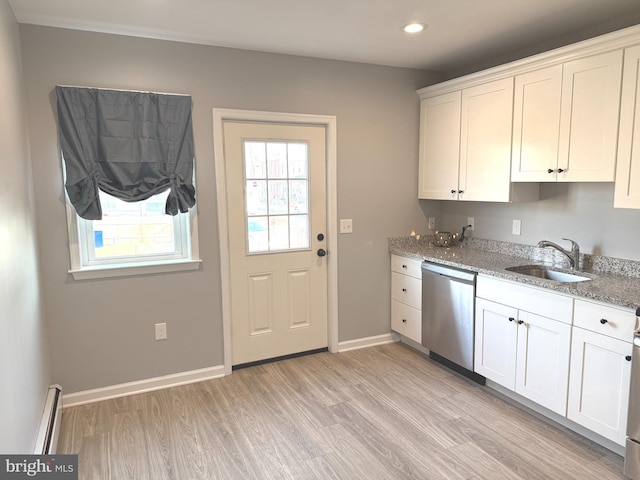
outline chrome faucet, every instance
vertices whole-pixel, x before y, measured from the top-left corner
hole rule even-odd
[[[546,247],[550,247],[555,249],[562,253],[569,258],[570,263],[570,267],[573,269],[579,267],[579,260],[580,254],[579,245],[574,241],[570,239],[564,238],[562,239],[571,242],[571,250],[570,252],[566,250],[557,244],[553,242],[545,240],[538,242],[537,247],[543,248]]]

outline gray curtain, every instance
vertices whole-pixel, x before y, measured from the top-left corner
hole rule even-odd
[[[103,218],[98,189],[122,200],[130,202],[141,201],[170,188],[165,211],[173,216],[180,212],[185,212],[195,204],[195,189],[193,185],[193,171],[194,155],[191,113],[192,99],[188,96],[56,86],[59,136],[66,169],[66,189],[71,202],[80,217],[96,221]]]

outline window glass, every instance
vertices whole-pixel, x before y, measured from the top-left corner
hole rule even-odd
[[[100,197],[103,213],[102,220],[87,220],[77,217],[82,255],[82,266],[91,266],[109,264],[157,261],[189,258],[188,213],[173,216],[165,214],[165,205],[169,190],[145,200],[137,202],[125,202],[100,191]]]
[[[308,249],[310,245],[309,228],[309,211],[308,144],[299,142],[248,140],[244,142],[245,190],[247,237],[247,251],[253,253],[294,249]]]

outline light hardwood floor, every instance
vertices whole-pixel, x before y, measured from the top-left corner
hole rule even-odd
[[[338,354],[323,353],[237,370],[231,376],[190,385],[64,409],[59,453],[79,453],[80,479],[120,480],[255,479],[469,479],[605,480],[622,478],[623,458],[567,430],[533,416],[525,410],[503,401],[501,397],[456,375],[403,344],[392,344]]]

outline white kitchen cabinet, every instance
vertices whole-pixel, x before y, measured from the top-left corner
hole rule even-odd
[[[618,50],[571,61],[516,76],[514,108],[514,125],[512,171],[512,180],[526,182],[601,182],[614,180],[622,67],[622,51]]]
[[[571,325],[544,317],[509,306],[480,298],[476,302],[476,326],[475,371],[489,379],[561,415],[566,415],[566,408],[571,330]]]
[[[451,93],[421,100],[419,163],[419,199],[437,199],[441,200],[457,198],[460,150],[461,106],[461,90]]]
[[[614,207],[619,208],[640,208],[640,45],[625,50],[621,108],[620,117],[618,151],[615,186]]]
[[[475,327],[474,371],[499,384],[511,390],[515,390],[517,343],[517,325],[516,321],[518,313],[517,309],[477,297],[476,302]]]
[[[615,163],[618,137],[623,51],[618,50],[598,55],[567,62],[563,66],[563,76],[558,165],[558,171],[563,170],[558,177],[558,181],[575,182],[613,182],[615,177]]]
[[[511,157],[511,141],[513,106],[513,76],[441,95],[421,98],[421,111],[419,178],[419,198],[424,199],[507,202],[514,201],[529,201],[538,199],[537,186],[512,184],[510,179]]]
[[[518,337],[516,383],[515,392],[561,415],[565,415],[568,390],[571,325],[527,312],[519,310],[518,315]]]
[[[630,380],[633,330],[635,323],[635,316],[633,312],[589,301],[576,300],[576,309],[572,339],[571,361],[567,418],[623,446],[625,442]]]
[[[562,87],[562,65],[556,65],[542,69],[515,76],[513,146],[511,180],[526,182],[540,182],[555,181],[557,173],[557,166],[559,139],[561,95]]]
[[[421,311],[422,299],[421,260],[393,255],[391,255],[391,329],[416,342],[421,343],[422,337]]]

